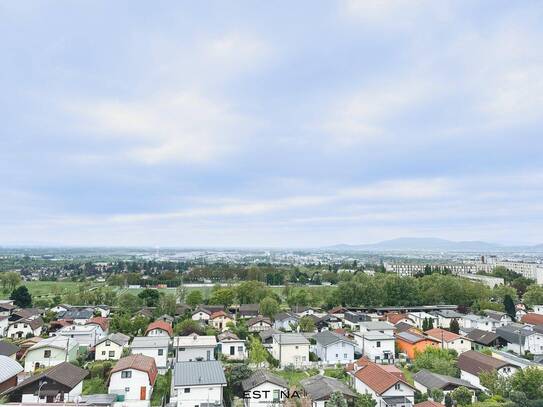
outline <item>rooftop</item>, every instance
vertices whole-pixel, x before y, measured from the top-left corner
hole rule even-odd
[[[173,383],[174,386],[183,386],[206,385],[217,384],[226,385],[226,380],[221,362],[216,361],[195,361],[191,362],[178,362],[174,364]]]

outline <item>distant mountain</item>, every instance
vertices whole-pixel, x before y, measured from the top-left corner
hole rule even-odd
[[[327,247],[328,249],[344,251],[352,250],[363,251],[412,251],[467,252],[492,252],[515,251],[529,251],[536,252],[543,251],[543,244],[532,246],[506,246],[498,244],[481,241],[452,241],[444,239],[434,238],[419,238],[404,237],[371,244],[356,245],[340,244]]]

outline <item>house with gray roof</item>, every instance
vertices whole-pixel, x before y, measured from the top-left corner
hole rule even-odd
[[[300,381],[300,383],[306,394],[310,397],[313,407],[324,407],[332,394],[337,392],[342,394],[345,399],[349,402],[352,402],[356,397],[356,393],[347,386],[346,384],[339,380],[329,377],[320,375],[316,375]]]
[[[388,322],[384,321],[369,321],[367,322],[362,322],[358,325],[360,325],[360,332],[374,333],[378,333],[378,332],[390,335],[393,335],[395,329],[394,325]]]
[[[5,356],[9,357],[13,359],[16,359],[16,354],[20,349],[19,347],[12,343],[4,341],[0,341],[0,356]]]
[[[154,358],[158,370],[162,373],[166,371],[168,367],[168,353],[170,345],[170,338],[167,336],[146,336],[142,337],[135,337],[130,346],[131,354],[140,354]]]
[[[323,331],[314,335],[313,339],[316,341],[315,349],[315,353],[319,359],[326,363],[331,364],[342,363],[340,364],[351,363],[354,361],[355,342],[349,339],[345,336],[331,331]]]
[[[307,365],[309,361],[309,354],[310,342],[306,337],[298,333],[280,333],[272,335],[273,340],[271,350],[273,357],[279,361],[281,367],[292,365],[296,367],[301,367]]]
[[[258,369],[250,377],[242,381],[242,388],[244,392],[244,403],[245,407],[257,407],[263,404],[270,404],[284,402],[285,395],[288,390],[288,384],[283,378],[279,377],[264,369]]]
[[[15,360],[7,356],[0,355],[0,393],[12,387],[17,385],[17,375],[23,371],[23,367]]]
[[[511,323],[511,324],[496,328],[496,334],[505,341],[507,342],[506,349],[519,355],[523,355],[527,352],[537,355],[543,354],[543,333],[536,332],[530,327],[521,324]]]
[[[459,387],[465,387],[474,392],[479,389],[466,380],[444,375],[434,373],[424,369],[413,375],[415,388],[424,394],[433,389],[441,389],[446,395]]]
[[[223,406],[223,389],[227,384],[222,365],[219,361],[194,361],[192,362],[175,362],[172,381],[171,403],[172,402],[179,407],[188,405],[193,406],[207,406],[214,405]]]
[[[464,315],[454,310],[443,309],[445,310],[439,310],[430,312],[431,315],[437,317],[437,327],[446,328],[450,328],[451,321],[455,320],[459,323],[463,316]]]
[[[292,312],[283,312],[275,315],[274,321],[273,328],[277,330],[283,330],[287,332],[290,332],[294,330],[293,327],[297,326],[300,319],[300,317]]]

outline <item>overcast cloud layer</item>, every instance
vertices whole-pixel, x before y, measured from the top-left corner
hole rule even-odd
[[[437,1],[433,0],[253,2],[107,1],[51,1],[29,2],[0,0],[0,175],[0,244],[215,246],[319,246],[338,243],[364,243],[403,236],[430,236],[461,240],[483,240],[505,243],[543,243],[543,7],[540,1]]]

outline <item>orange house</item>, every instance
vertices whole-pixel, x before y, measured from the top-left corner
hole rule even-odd
[[[408,358],[412,360],[415,359],[415,352],[423,352],[425,348],[429,346],[434,347],[439,347],[440,343],[439,341],[422,335],[414,332],[408,331],[396,333],[396,344],[400,351],[407,354]]]

